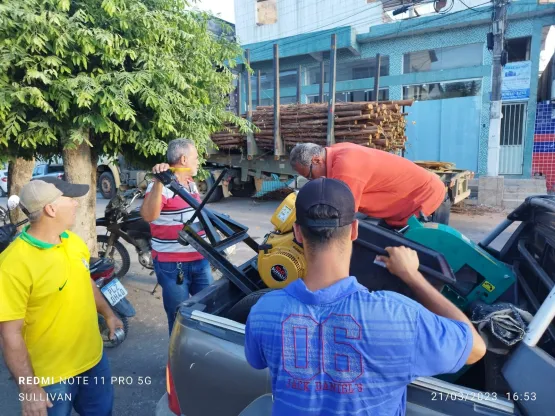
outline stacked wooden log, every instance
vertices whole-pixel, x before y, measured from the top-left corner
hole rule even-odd
[[[401,107],[412,105],[412,99],[403,101],[371,102],[336,103],[334,118],[334,133],[336,142],[350,142],[387,151],[391,151],[404,148],[406,139],[405,132],[406,122]],[[284,141],[285,147],[290,148],[299,143],[308,142],[325,145],[327,137],[328,111],[328,104],[319,104],[284,105],[280,107],[280,134]],[[259,149],[274,149],[274,108],[270,106],[260,106],[253,112],[252,121],[259,130],[253,135]],[[227,126],[225,131],[213,135],[212,139],[220,149],[229,149],[245,146],[246,137],[240,134],[233,127]]]
[[[415,161],[414,163],[418,165],[427,169],[439,172],[449,172],[455,169],[456,165],[453,163],[448,162],[432,161]]]
[[[242,148],[245,144],[245,135],[239,132],[237,127],[233,125],[226,124],[223,131],[216,133],[212,134],[211,137],[212,141],[217,145],[219,149],[224,150],[226,149],[229,150]]]

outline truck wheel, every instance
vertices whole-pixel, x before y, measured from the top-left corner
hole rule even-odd
[[[115,181],[112,174],[109,172],[105,172],[100,175],[99,179],[99,183],[100,191],[104,199],[112,199],[116,195],[117,191]]]
[[[211,187],[215,184],[215,179],[211,173],[206,179],[199,184],[199,191],[203,200],[205,196],[208,192]],[[223,190],[221,186],[217,186],[207,203],[214,203],[220,201],[223,197]]]
[[[252,293],[246,296],[238,302],[233,306],[231,308],[226,315],[227,318],[240,323],[246,324],[248,316],[252,307],[255,305],[262,296],[274,290],[275,289],[263,289]]]
[[[230,191],[234,197],[243,198],[250,198],[255,194],[256,190],[255,184],[253,179],[251,177],[250,181],[246,182],[241,185],[237,185],[233,186],[233,181],[231,184]]]

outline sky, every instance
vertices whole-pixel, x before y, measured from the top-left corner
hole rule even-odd
[[[235,23],[234,8],[234,0],[200,0],[192,7],[197,7],[202,10],[210,11],[216,16],[231,23]]]

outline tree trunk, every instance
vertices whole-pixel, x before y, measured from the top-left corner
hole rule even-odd
[[[35,159],[27,160],[22,158],[18,158],[9,163],[8,172],[8,195],[19,195],[20,192],[23,186],[31,180],[35,164]],[[14,210],[11,215],[11,219],[14,224],[26,218],[25,214],[20,209]]]
[[[63,156],[65,174],[67,182],[79,184],[88,184],[90,187],[88,194],[79,199],[79,206],[76,221],[72,231],[79,235],[85,242],[90,250],[91,256],[97,256],[96,233],[96,170],[98,158],[97,154],[85,142],[72,149],[64,149]]]

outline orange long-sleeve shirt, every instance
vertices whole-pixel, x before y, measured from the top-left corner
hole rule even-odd
[[[390,153],[350,143],[339,143],[326,148],[326,157],[327,177],[342,180],[349,186],[354,196],[357,210],[369,216],[382,219],[392,226],[404,226],[412,215],[418,215],[421,211],[426,215],[432,215],[445,199],[446,187],[438,176],[415,164],[409,160]]]

